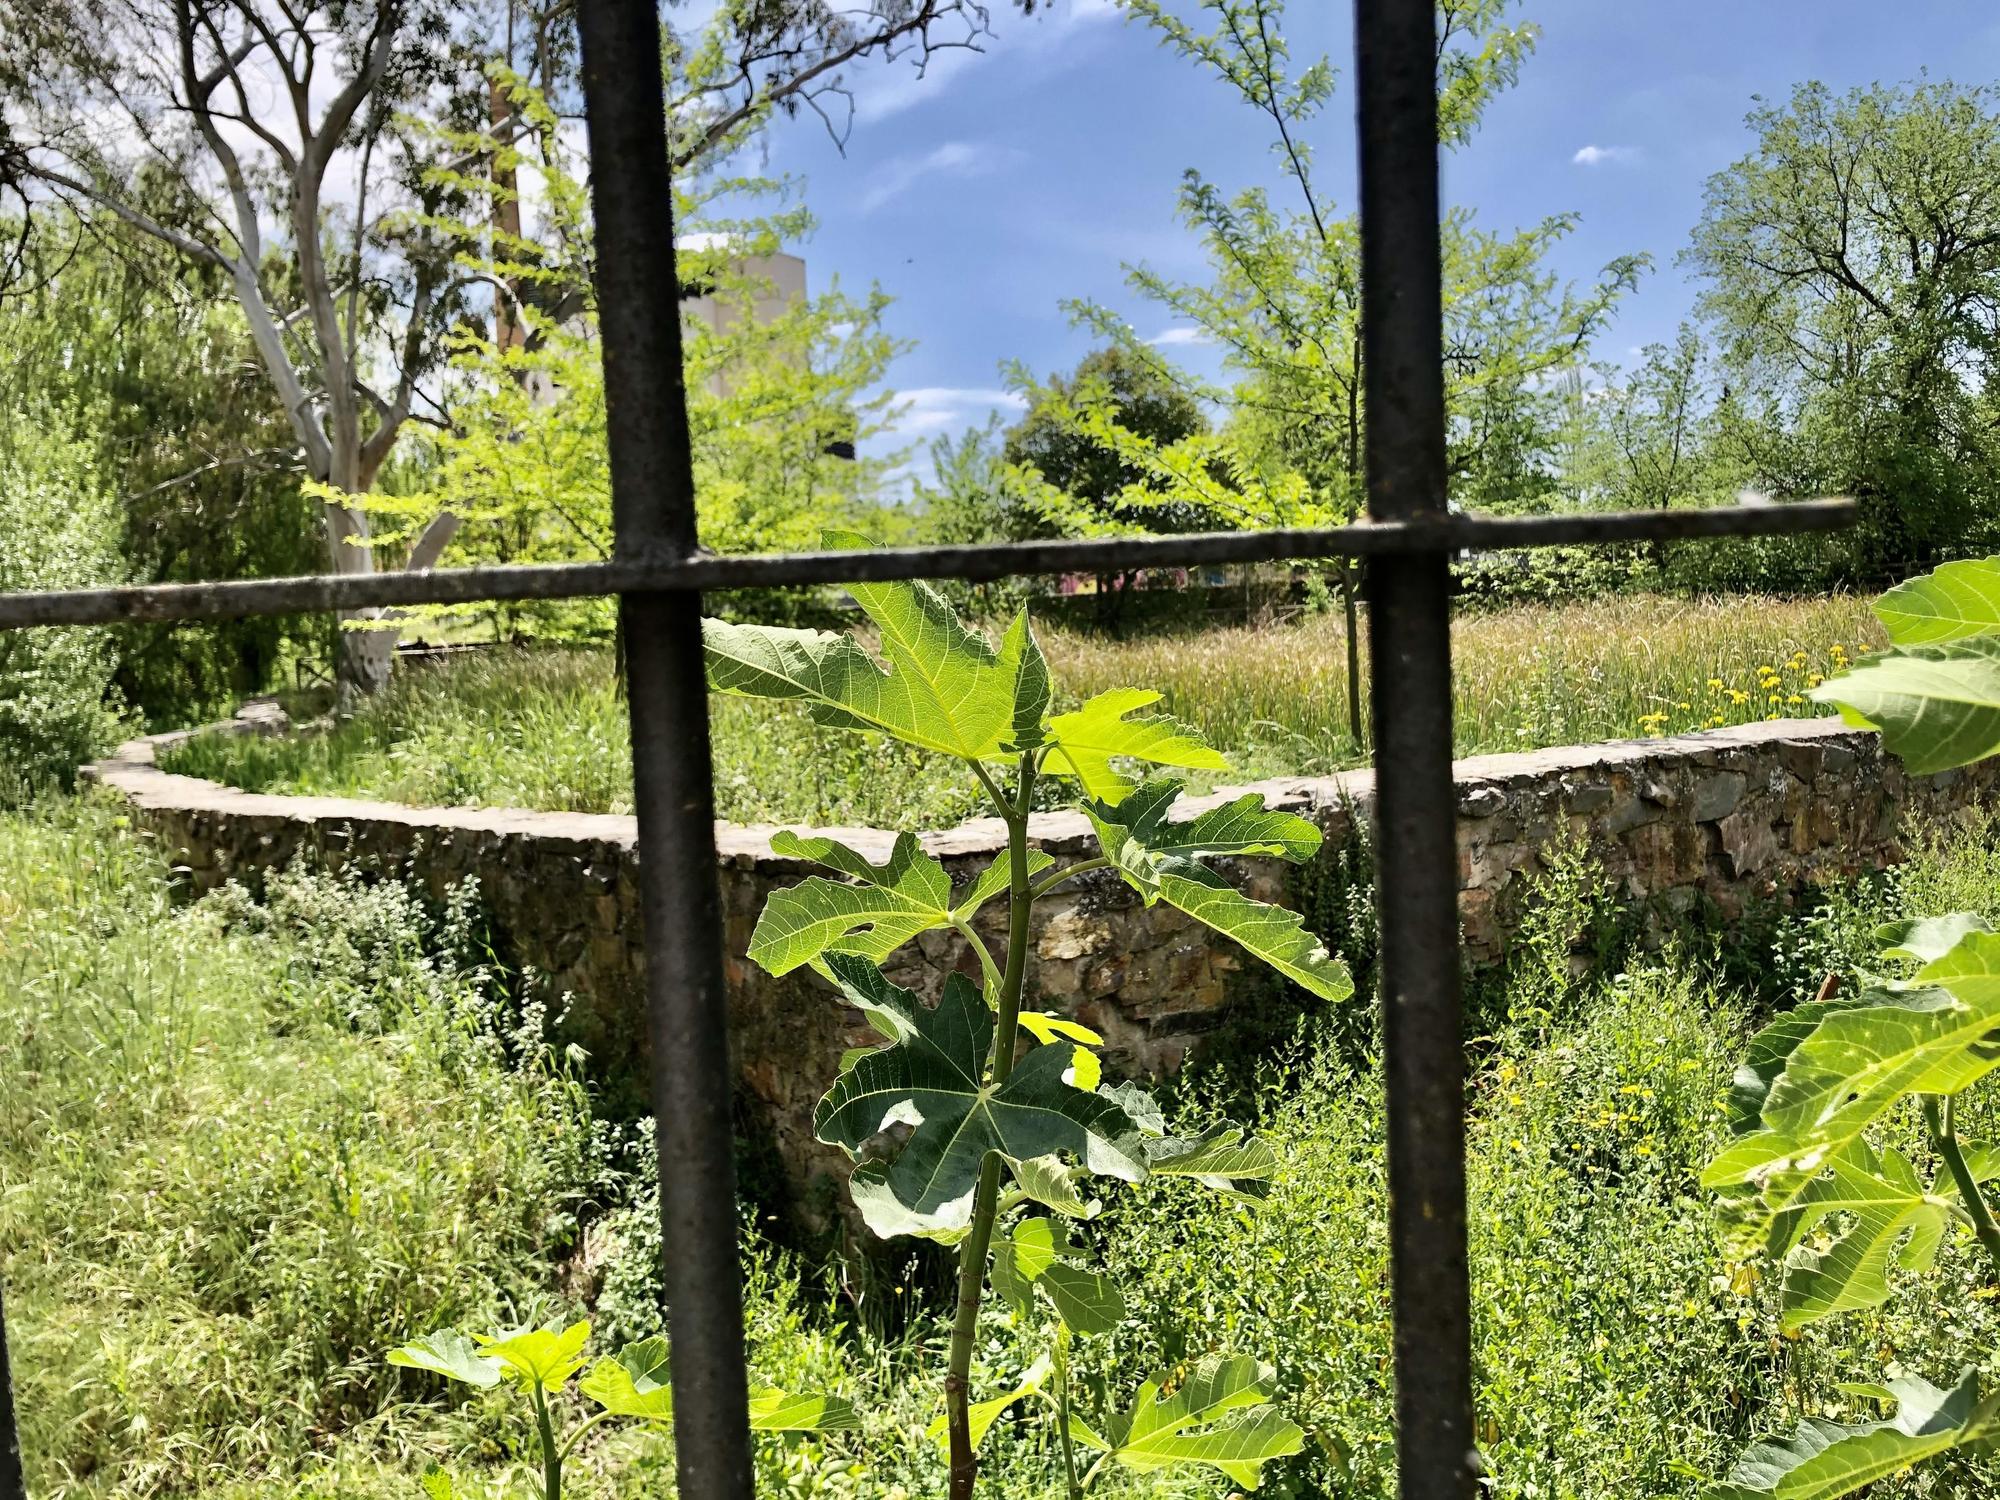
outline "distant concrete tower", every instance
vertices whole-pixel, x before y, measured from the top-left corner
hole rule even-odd
[[[740,257],[730,262],[731,271],[757,284],[762,290],[750,303],[749,314],[756,324],[769,324],[806,300],[806,265],[801,257],[782,252],[770,254]],[[736,300],[719,301],[699,283],[686,283],[683,288],[682,310],[687,319],[700,322],[718,335],[726,332],[744,316],[744,306]],[[707,387],[716,396],[729,394],[730,372],[724,368],[707,377]]]

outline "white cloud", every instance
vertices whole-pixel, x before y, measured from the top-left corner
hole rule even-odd
[[[859,209],[864,214],[874,212],[922,179],[930,176],[975,177],[987,175],[1021,160],[1024,154],[1016,148],[949,140],[921,155],[907,155],[894,158],[873,172],[859,199]]]
[[[919,387],[898,392],[895,431],[906,436],[927,436],[948,430],[971,425],[991,411],[1019,412],[1026,409],[1026,400],[1013,391],[993,388]]]
[[[1573,164],[1589,167],[1610,164],[1623,164],[1637,161],[1640,155],[1638,148],[1623,146],[1603,146],[1588,144],[1575,152],[1572,158]]]
[[[1207,330],[1190,325],[1177,325],[1169,327],[1146,342],[1155,347],[1169,347],[1212,344],[1215,340]]]

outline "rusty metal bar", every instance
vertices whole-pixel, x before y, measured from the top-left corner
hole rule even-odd
[[[1404,1500],[1470,1500],[1479,1493],[1472,1400],[1455,795],[1453,787],[1449,553],[1438,547],[1383,556],[1369,564],[1370,640],[1378,806],[1379,983],[1384,1022],[1399,1491]],[[1356,0],[1367,488],[1370,513],[1377,521],[1439,519],[1446,515],[1446,417],[1443,370],[1434,0]]]
[[[658,1152],[663,1278],[670,1338],[679,1494],[710,1500],[750,1500],[753,1492],[737,1224],[728,1016],[723,964],[700,595],[685,586],[623,593],[619,607],[627,680],[645,944],[650,1078]],[[583,0],[578,9],[590,154],[597,290],[604,365],[616,559],[624,567],[675,565],[698,549],[694,488],[684,383],[657,6],[650,0]]]
[[[1062,572],[1101,573],[1148,567],[1523,548],[1628,541],[1681,540],[1829,531],[1851,522],[1854,503],[1839,499],[1693,510],[1580,513],[1518,517],[1427,515],[1382,518],[1346,527],[738,556],[647,554],[603,562],[337,575],[0,594],[0,629],[38,626],[181,621],[477,601],[589,597],[648,591],[739,589],[919,578],[953,578],[973,581]]]
[[[25,1500],[25,1489],[19,1440],[11,1389],[11,1379],[5,1327],[4,1304],[4,1289],[0,1289],[0,1500]]]

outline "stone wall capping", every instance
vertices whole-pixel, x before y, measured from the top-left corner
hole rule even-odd
[[[1468,956],[1480,964],[1500,958],[1534,900],[1535,878],[1557,840],[1586,841],[1608,888],[1661,934],[1698,909],[1733,917],[1752,901],[1787,900],[1812,885],[1901,860],[1908,818],[1970,820],[1993,801],[2000,759],[1944,776],[1909,776],[1871,733],[1822,719],[1767,722],[1680,736],[1493,754],[1456,762],[1461,929]],[[206,890],[314,856],[331,866],[397,872],[436,896],[475,878],[507,959],[575,1000],[570,1029],[606,1075],[630,1075],[645,1043],[635,825],[629,815],[476,808],[422,808],[364,798],[262,795],[160,770],[157,753],[197,732],[280,734],[290,728],[279,706],[253,702],[223,725],[132,740],[81,773],[122,798],[192,889]],[[1107,1037],[1107,1065],[1131,1076],[1173,1071],[1231,1018],[1237,982],[1251,970],[1234,948],[1163,904],[1148,908],[1113,874],[1101,871],[1039,906],[1028,980],[1041,1005],[1066,1010]],[[807,969],[776,980],[743,958],[765,898],[815,867],[772,851],[773,825],[716,825],[734,1054],[745,1127],[766,1142],[802,1197],[815,1174],[843,1169],[844,1159],[811,1138],[811,1110],[841,1050],[866,1040],[866,1027]],[[1372,771],[1282,778],[1181,798],[1172,815],[1185,820],[1251,791],[1323,828],[1331,859],[1375,809]],[[918,837],[961,884],[1005,850],[1005,825],[990,817]],[[894,980],[933,994],[948,972],[977,972],[976,958],[958,932],[936,932],[893,960]],[[1033,816],[1031,842],[1065,863],[1096,852],[1090,824],[1079,813]],[[1290,870],[1270,860],[1230,860],[1221,871],[1263,899],[1286,899]],[[878,863],[888,860],[897,835],[881,829],[796,829],[839,838]],[[993,903],[976,923],[989,943],[1003,937],[1004,903]]]

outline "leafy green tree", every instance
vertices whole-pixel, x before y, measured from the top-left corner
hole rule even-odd
[[[1127,271],[1132,289],[1218,346],[1233,383],[1210,386],[1171,366],[1123,317],[1100,305],[1072,303],[1072,314],[1188,392],[1200,395],[1227,415],[1221,431],[1167,444],[1121,426],[1113,405],[1087,391],[1072,394],[1062,407],[1076,431],[1109,450],[1140,476],[1119,495],[1123,513],[1202,511],[1211,525],[1256,527],[1340,524],[1359,514],[1364,427],[1358,222],[1340,213],[1316,171],[1313,140],[1334,90],[1334,71],[1325,57],[1294,71],[1283,36],[1283,0],[1204,0],[1207,31],[1153,0],[1132,5],[1169,49],[1217,76],[1264,120],[1284,177],[1282,201],[1261,187],[1230,194],[1195,169],[1185,174],[1178,207],[1211,262],[1208,280],[1182,283],[1140,266]],[[1461,504],[1515,504],[1550,484],[1543,461],[1564,413],[1558,374],[1583,360],[1590,340],[1643,267],[1637,256],[1614,261],[1596,284],[1578,291],[1546,268],[1546,255],[1576,225],[1574,215],[1558,215],[1510,236],[1484,231],[1461,209],[1443,220],[1444,335],[1453,494]],[[1512,83],[1535,42],[1535,28],[1510,22],[1511,0],[1445,0],[1439,6],[1440,138],[1447,149],[1469,140],[1491,98]],[[1348,625],[1350,732],[1361,739],[1356,567],[1345,558],[1336,563]],[[1063,515],[1060,495],[1044,492],[1044,502]]]
[[[1672,346],[1653,344],[1643,349],[1638,367],[1630,371],[1604,370],[1601,398],[1592,404],[1600,420],[1603,497],[1615,508],[1663,510],[1704,495],[1714,446],[1714,394],[1706,352],[1698,331],[1684,324]]]
[[[1116,452],[1079,431],[1067,413],[1078,403],[1109,408],[1121,428],[1152,444],[1165,447],[1209,429],[1199,404],[1161,371],[1156,362],[1116,345],[1088,354],[1069,377],[1054,377],[1045,388],[1046,399],[1036,404],[1007,431],[1002,451],[1007,464],[1032,469],[1067,496],[1078,510],[1114,524],[1131,519],[1120,511],[1120,495],[1143,476]],[[1192,506],[1152,518],[1157,529],[1168,530],[1200,518]],[[1025,532],[1047,534],[1057,529],[1048,519],[1031,515],[1016,524]]]
[[[1863,509],[1854,564],[1873,578],[1974,545],[1992,531],[1995,435],[1993,326],[2000,311],[2000,118],[1992,88],[1926,82],[1913,87],[1867,86],[1838,97],[1818,82],[1801,85],[1784,105],[1763,104],[1747,119],[1758,140],[1752,152],[1709,181],[1702,218],[1683,259],[1708,280],[1699,308],[1716,332],[1728,380],[1744,416],[1730,431],[1761,486],[1783,494],[1850,493]]]
[[[271,0],[0,0],[0,166],[26,206],[57,200],[96,222],[118,222],[216,274],[238,306],[306,477],[322,487],[325,560],[339,573],[375,568],[366,502],[408,425],[430,416],[428,384],[485,273],[456,263],[437,222],[464,216],[463,177],[477,163],[452,154],[447,133],[487,123],[504,138],[536,128],[499,110],[485,64],[516,65],[546,89],[574,80],[575,53],[572,8],[504,0],[338,0],[324,4]],[[862,59],[916,55],[977,43],[988,13],[970,0],[922,0],[869,13],[835,9],[807,0],[725,0],[694,26],[663,28],[672,164],[683,177],[719,165],[777,110],[815,109],[836,126],[850,95],[841,69]],[[344,633],[337,666],[344,689],[373,692],[389,675],[394,630],[374,627]],[[449,537],[453,521],[441,516],[435,533],[412,541],[406,563],[428,565]],[[557,293],[543,308],[553,327],[575,315],[562,292],[524,277],[529,286]],[[133,192],[148,175],[166,182],[165,212]]]
[[[1118,427],[1150,447],[1169,447],[1209,431],[1201,406],[1168,377],[1155,361],[1127,347],[1115,345],[1088,354],[1069,377],[1055,377],[1038,389],[1029,411],[1006,432],[1002,453],[1010,468],[1037,476],[1030,494],[1061,493],[1061,502],[1016,506],[1007,524],[1011,535],[1026,537],[1103,532],[1143,525],[1146,529],[1171,532],[1199,529],[1207,513],[1197,505],[1171,501],[1125,505],[1124,494],[1143,485],[1145,471],[1113,446],[1098,441],[1073,415],[1080,406],[1108,414]],[[1117,625],[1123,596],[1134,580],[1123,574],[1096,578],[1101,624]]]
[[[776,976],[810,966],[873,1028],[877,1041],[847,1058],[814,1115],[817,1136],[851,1154],[853,1203],[877,1235],[917,1235],[957,1247],[960,1272],[937,1431],[948,1444],[951,1500],[974,1493],[979,1440],[996,1417],[1052,1377],[1067,1491],[1074,1500],[1103,1472],[1205,1464],[1252,1488],[1265,1461],[1299,1450],[1305,1434],[1268,1404],[1268,1376],[1252,1358],[1202,1360],[1170,1396],[1164,1379],[1147,1382],[1131,1409],[1099,1419],[1075,1411],[1060,1332],[1050,1363],[1013,1391],[975,1402],[969,1381],[981,1306],[989,1290],[1025,1313],[1040,1308],[1070,1335],[1102,1335],[1121,1321],[1124,1297],[1110,1277],[1075,1264],[1062,1221],[1093,1216],[1088,1179],[1189,1178],[1247,1203],[1263,1195],[1277,1164],[1270,1147],[1225,1120],[1192,1137],[1171,1134],[1158,1104],[1139,1086],[1103,1082],[1097,1035],[1071,1019],[1026,1007],[1033,905],[1069,881],[1099,871],[1225,935],[1321,1000],[1340,1001],[1353,993],[1347,972],[1290,912],[1251,900],[1206,865],[1213,858],[1254,854],[1302,862],[1318,851],[1320,831],[1302,818],[1268,810],[1254,792],[1186,818],[1174,816],[1182,782],[1150,768],[1219,768],[1223,759],[1178,721],[1150,712],[1158,693],[1115,689],[1058,714],[1049,669],[1023,611],[998,644],[962,623],[927,584],[857,584],[849,590],[880,636],[880,662],[852,636],[705,621],[704,641],[712,690],[799,704],[825,727],[880,734],[959,761],[986,792],[1008,832],[1008,852],[958,890],[941,864],[904,833],[881,865],[834,839],[778,833],[773,849],[830,871],[772,895],[750,938],[749,958]],[[880,966],[907,943],[934,932],[963,944],[981,979],[951,972],[935,1007],[888,980]],[[1062,866],[1030,842],[1029,817],[1043,782],[1066,789],[1090,821],[1100,853]],[[1005,944],[996,950],[981,931],[982,909],[1005,900]],[[859,537],[833,534],[828,545],[864,545]],[[1101,1455],[1086,1472],[1079,1449]]]
[[[11,284],[0,290],[0,391],[90,447],[93,481],[76,503],[95,508],[105,489],[114,497],[124,577],[140,582],[297,575],[321,566],[318,503],[301,493],[291,433],[258,371],[247,327],[210,272],[187,264],[142,236],[50,215],[24,245]],[[158,727],[174,727],[269,687],[286,664],[328,660],[333,642],[321,619],[283,617],[167,626],[134,623],[115,630],[122,697]]]
[[[612,545],[611,498],[602,370],[588,267],[593,248],[584,195],[552,109],[523,79],[505,80],[515,114],[535,127],[523,145],[501,144],[482,131],[459,140],[462,154],[533,167],[543,221],[534,240],[493,242],[478,215],[436,226],[460,244],[462,258],[509,291],[510,322],[523,336],[504,341],[464,328],[451,340],[449,422],[432,440],[424,474],[368,501],[380,544],[415,547],[448,515],[457,523],[442,554],[450,561],[505,563],[609,557]],[[678,260],[684,283],[701,289],[716,317],[683,319],[684,363],[699,523],[705,545],[725,553],[808,547],[827,524],[848,524],[875,496],[892,458],[856,456],[855,445],[883,430],[892,396],[880,383],[900,346],[881,327],[888,299],[877,290],[857,301],[837,288],[785,304],[756,264],[812,227],[802,207],[718,221],[707,211],[713,188],[680,191],[676,218],[685,228]],[[603,637],[615,613],[604,600],[492,606],[497,629],[558,638]],[[777,184],[733,178],[724,186],[735,201],[777,194]],[[495,178],[467,178],[468,194],[507,197]]]

